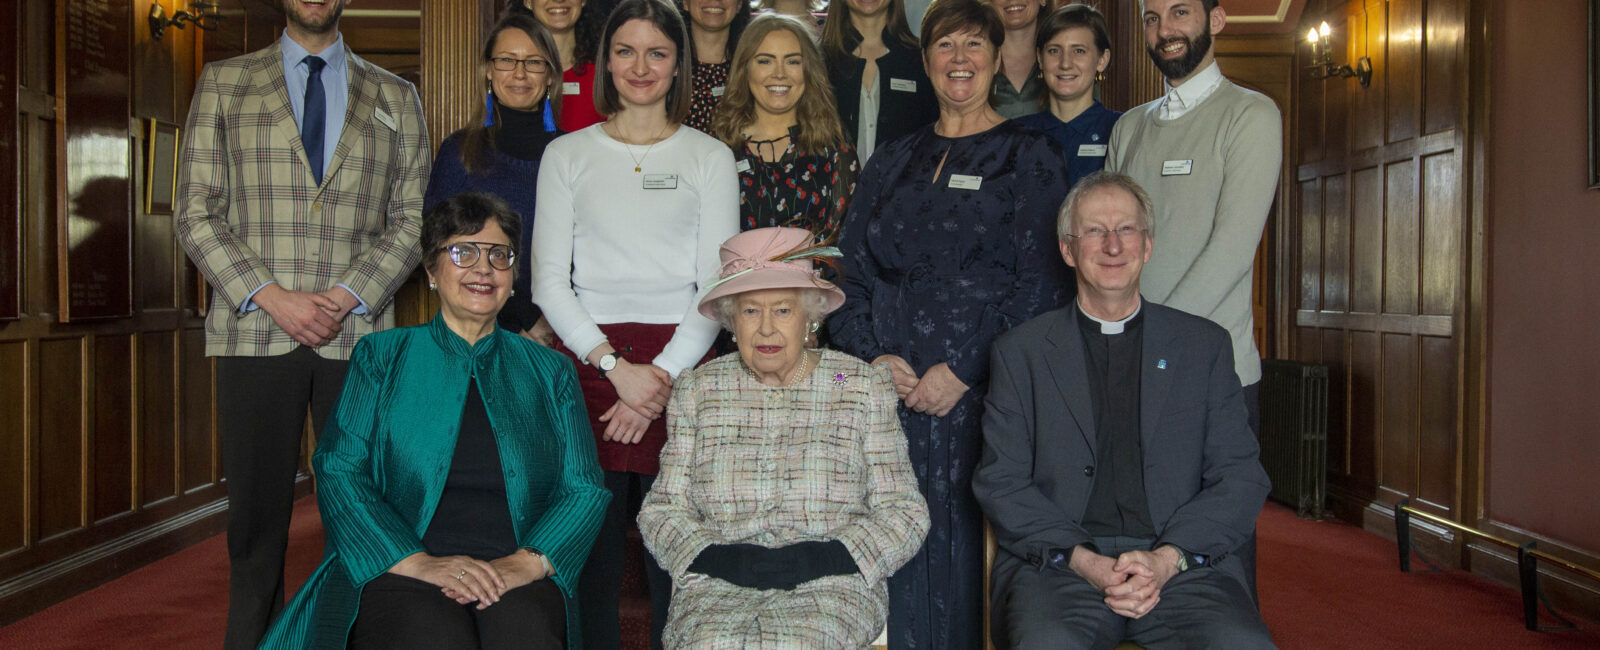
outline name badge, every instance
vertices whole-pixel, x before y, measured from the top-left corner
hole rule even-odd
[[[956,174],[952,174],[948,186],[953,189],[974,190],[979,190],[983,179],[979,176]]]
[[[710,93],[712,97],[722,97],[725,93],[725,86],[715,86],[711,88]]]
[[[381,108],[376,108],[374,112],[374,118],[392,131],[398,131],[398,129],[394,118]]]
[[[678,184],[678,178],[677,174],[671,174],[659,173],[657,174],[645,174],[643,178],[643,189],[649,190],[656,189],[676,189]]]
[[[890,78],[890,89],[894,91],[903,92],[916,92],[916,84],[915,80],[910,80]]]
[[[1183,175],[1188,175],[1192,173],[1193,160],[1168,160],[1163,163],[1161,174],[1162,176]]]
[[[1107,155],[1108,145],[1102,144],[1082,144],[1078,149],[1077,155],[1080,157],[1104,157]]]
[[[578,95],[581,91],[579,82],[564,82],[562,85],[562,95]]]
[[[747,172],[751,171],[751,162],[747,159],[741,159],[736,162],[736,171],[741,172]]]

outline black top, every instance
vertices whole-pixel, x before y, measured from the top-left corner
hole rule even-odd
[[[1147,538],[1155,537],[1144,485],[1143,460],[1140,431],[1140,375],[1142,352],[1142,312],[1127,321],[1121,334],[1104,334],[1100,323],[1076,309],[1086,355],[1089,387],[1095,416],[1096,454],[1092,487],[1082,524],[1087,533],[1097,537],[1121,536]]]
[[[878,60],[879,110],[877,121],[877,138],[874,151],[882,149],[884,145],[933,122],[938,118],[937,101],[924,69],[920,50],[890,36],[884,39],[888,52]],[[866,60],[848,54],[860,43],[861,35],[852,27],[847,30],[844,54],[830,52],[826,54],[829,76],[846,136],[853,140],[859,131],[860,95]],[[914,84],[914,90],[896,90],[896,87],[907,88],[906,83]]]
[[[539,107],[529,111],[513,109],[503,106],[498,106],[497,117],[500,121],[500,128],[496,129],[495,138],[495,148],[516,159],[526,161],[537,161],[541,159],[546,146],[558,133],[553,122],[546,123],[546,103],[542,102]],[[524,219],[529,219],[532,215],[525,215]]]
[[[433,517],[422,539],[423,546],[429,554],[437,556],[464,555],[487,561],[513,554],[518,548],[506,494],[506,488],[496,436],[474,379],[470,384],[461,418],[460,428],[447,479]]]

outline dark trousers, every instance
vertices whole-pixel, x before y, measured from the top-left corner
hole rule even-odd
[[[370,581],[362,591],[358,613],[351,630],[348,646],[351,650],[421,650],[474,648],[520,650],[559,650],[565,647],[565,604],[558,587],[551,580],[542,580],[505,592],[499,602],[479,611],[475,604],[461,605],[442,594],[439,587],[422,580],[386,573]]]
[[[1073,571],[1022,567],[1016,574],[1005,597],[1007,637],[1016,650],[1041,649],[1112,648],[1126,638],[1145,648],[1208,648],[1253,649],[1274,647],[1266,626],[1244,586],[1237,578],[1212,567],[1198,568],[1176,575],[1163,586],[1157,606],[1140,619],[1127,619],[1111,611],[1105,604],[1103,594]],[[1148,549],[1151,541],[1125,538],[1095,538],[1096,545],[1106,556],[1115,557],[1129,550]]]
[[[1257,550],[1257,536],[1253,530],[1251,535],[1234,553],[1242,562],[1245,570],[1246,586],[1252,600],[1259,605],[1257,582],[1256,560]],[[1258,441],[1260,436],[1259,382],[1242,387],[1242,391],[1247,410],[1247,418],[1252,433]]]
[[[245,650],[256,648],[273,617],[282,609],[285,595],[283,571],[300,445],[309,408],[314,429],[320,432],[342,391],[347,361],[324,359],[308,348],[300,347],[287,354],[270,357],[216,357],[217,405],[223,466],[228,488],[227,544],[230,564],[228,613],[225,648]]]
[[[620,590],[627,550],[625,536],[628,523],[636,519],[643,496],[653,487],[655,476],[626,472],[605,471],[606,487],[612,494],[604,520],[579,581],[580,612],[585,650],[616,650],[621,647],[621,630],[619,608]],[[670,601],[672,584],[670,576],[649,553],[644,552],[643,563],[652,606],[651,644],[652,650],[663,650],[662,638]]]

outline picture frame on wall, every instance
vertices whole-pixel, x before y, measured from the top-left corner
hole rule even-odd
[[[147,144],[145,178],[145,214],[173,214],[177,173],[176,169],[180,129],[177,125],[150,118],[147,125]]]

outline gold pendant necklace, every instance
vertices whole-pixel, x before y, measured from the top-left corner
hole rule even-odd
[[[638,156],[634,156],[632,146],[628,141],[626,135],[622,132],[620,122],[616,127],[617,134],[622,137],[618,139],[623,143],[628,154],[635,163],[635,167],[634,171],[637,173],[642,173],[642,162],[649,154],[655,144],[661,141],[661,135],[670,124],[662,128],[656,135],[656,139],[648,145],[644,154]]]

